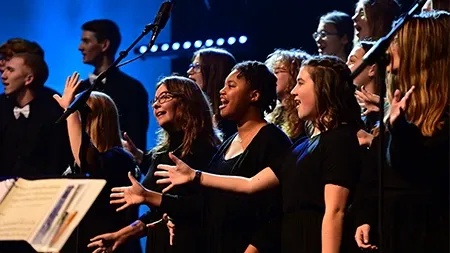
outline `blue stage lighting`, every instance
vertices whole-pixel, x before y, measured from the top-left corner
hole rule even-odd
[[[189,49],[191,46],[191,42],[187,41],[183,43],[183,48],[185,49]]]
[[[233,45],[236,41],[236,38],[234,37],[229,37],[227,41],[229,45]]]
[[[218,38],[220,39],[217,39],[216,43],[218,46],[222,46],[225,42],[226,41],[222,38]]]
[[[156,52],[158,49],[158,45],[153,45],[150,50],[152,52]]]
[[[148,47],[144,45],[139,47],[139,52],[142,54],[144,54],[146,51],[147,53]]]
[[[196,48],[200,48],[202,45],[202,41],[200,40],[198,40],[194,42],[194,47]]]
[[[207,41],[206,39],[205,46],[207,47],[211,47],[213,45],[214,41],[212,39],[208,39]]]
[[[166,43],[162,45],[161,48],[162,51],[167,51],[169,48],[169,44]]]
[[[178,50],[180,47],[180,43],[176,42],[172,44],[172,49],[174,50]]]
[[[248,38],[245,36],[240,36],[239,39],[239,43],[243,44],[246,43]]]

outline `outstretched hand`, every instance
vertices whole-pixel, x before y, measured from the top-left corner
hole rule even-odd
[[[135,205],[143,203],[145,199],[144,195],[146,191],[142,185],[132,176],[131,172],[128,172],[128,176],[132,184],[131,186],[125,187],[120,187],[112,188],[112,194],[110,195],[111,199],[110,204],[124,204],[115,210],[117,211],[121,211],[132,205]]]
[[[164,189],[163,188],[163,193],[169,191],[173,186],[183,184],[194,180],[195,175],[195,171],[185,163],[177,157],[171,153],[169,153],[169,157],[175,164],[175,166],[165,165],[161,164],[157,166],[157,168],[165,171],[157,171],[153,174],[156,176],[164,177],[166,178],[157,180],[157,184],[171,184]]]
[[[400,90],[395,90],[393,98],[391,102],[390,109],[389,123],[390,123],[391,127],[397,119],[404,114],[405,110],[406,111],[409,100],[409,99],[415,88],[415,86],[412,86],[405,94],[402,98]]]
[[[75,71],[72,75],[67,77],[63,94],[62,98],[57,94],[53,95],[53,97],[63,109],[67,109],[73,101],[75,97],[75,93],[80,84],[81,84],[82,80],[79,80],[80,74],[76,72]]]

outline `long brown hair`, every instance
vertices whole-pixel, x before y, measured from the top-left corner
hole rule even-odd
[[[116,106],[112,99],[106,94],[101,92],[93,91],[87,101],[87,105],[89,106],[91,112],[88,115],[86,119],[86,130],[96,148],[101,152],[105,152],[114,147],[122,147],[118,111]]]
[[[269,55],[265,63],[273,72],[276,67],[282,65],[288,68],[289,74],[288,84],[285,90],[285,92],[290,95],[282,103],[278,102],[274,110],[265,117],[270,122],[280,127],[291,139],[296,138],[304,131],[303,127],[303,123],[298,116],[296,105],[294,98],[290,93],[296,84],[296,79],[302,62],[311,56],[302,50],[286,50],[278,49]]]
[[[178,76],[171,76],[164,78],[157,84],[156,89],[158,89],[161,85],[165,85],[169,93],[180,94],[176,96],[176,102],[175,124],[179,130],[184,132],[181,149],[181,157],[191,154],[192,148],[195,141],[200,140],[212,146],[220,145],[221,139],[219,130],[214,126],[212,110],[208,100],[205,94],[198,86],[195,82],[187,78]],[[153,154],[156,155],[168,151],[169,146],[171,141],[170,134],[167,130],[161,128],[158,132],[158,143],[153,150]]]
[[[343,123],[349,124],[357,128],[361,126],[360,108],[354,96],[355,87],[350,76],[351,72],[343,60],[334,56],[315,56],[303,62],[302,67],[305,67],[314,83],[316,100],[317,101],[316,108],[318,116],[314,123],[313,123],[321,132],[332,129]]]
[[[203,78],[204,86],[204,91],[210,100],[212,105],[213,114],[220,118],[219,104],[220,106],[220,91],[223,87],[225,82],[226,77],[230,74],[231,70],[236,63],[236,61],[233,55],[224,49],[218,48],[204,48],[195,52],[193,56],[192,60],[194,60],[196,56],[199,56],[199,61],[201,68],[201,74]]]
[[[449,31],[450,25],[450,13],[443,11],[433,11],[419,14],[410,19],[398,33],[398,37],[391,43],[398,43],[399,63],[399,69],[394,73],[389,74],[387,85],[388,101],[392,102],[392,96],[397,88],[403,95],[414,85],[415,89],[410,97],[406,111],[406,119],[420,128],[421,132],[424,136],[431,136],[439,130],[443,122],[443,115],[449,111],[449,92],[450,44]]]

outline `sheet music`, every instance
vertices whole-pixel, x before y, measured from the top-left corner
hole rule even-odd
[[[41,180],[31,181],[22,179],[18,179],[0,206],[0,236],[1,240],[18,240],[22,239],[29,240],[31,235],[38,224],[56,200],[60,194],[61,190],[64,186],[61,182],[49,180]]]
[[[61,179],[29,180],[19,179],[6,196],[3,202],[0,203],[0,240],[25,240],[30,243],[36,251],[43,252],[57,252],[62,248],[70,235],[82,219],[104,186],[106,182],[105,180],[79,179]]]

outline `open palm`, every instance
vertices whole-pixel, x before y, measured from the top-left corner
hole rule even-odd
[[[406,111],[409,99],[411,95],[415,88],[415,86],[412,86],[406,93],[402,98],[400,90],[395,90],[393,98],[391,103],[390,108],[389,122],[392,126],[397,119]]]
[[[165,165],[161,165],[161,164],[157,166],[157,168],[165,171],[158,171],[154,173],[155,176],[166,177],[163,179],[157,180],[157,184],[171,184],[163,190],[163,194],[164,193],[170,190],[173,186],[183,184],[194,180],[195,174],[195,170],[194,170],[181,160],[171,153],[169,153],[169,157],[175,164],[175,166]]]
[[[73,101],[74,100],[76,91],[79,85],[81,84],[82,80],[79,80],[80,74],[76,72],[74,72],[71,76],[67,77],[63,94],[62,98],[58,94],[53,95],[54,98],[63,109],[67,109]]]
[[[143,203],[145,199],[144,195],[146,191],[144,187],[131,175],[129,171],[128,176],[132,184],[131,186],[125,187],[117,187],[110,190],[113,192],[110,196],[112,200],[109,202],[112,204],[124,204],[115,210],[120,211],[132,205],[135,205]]]

